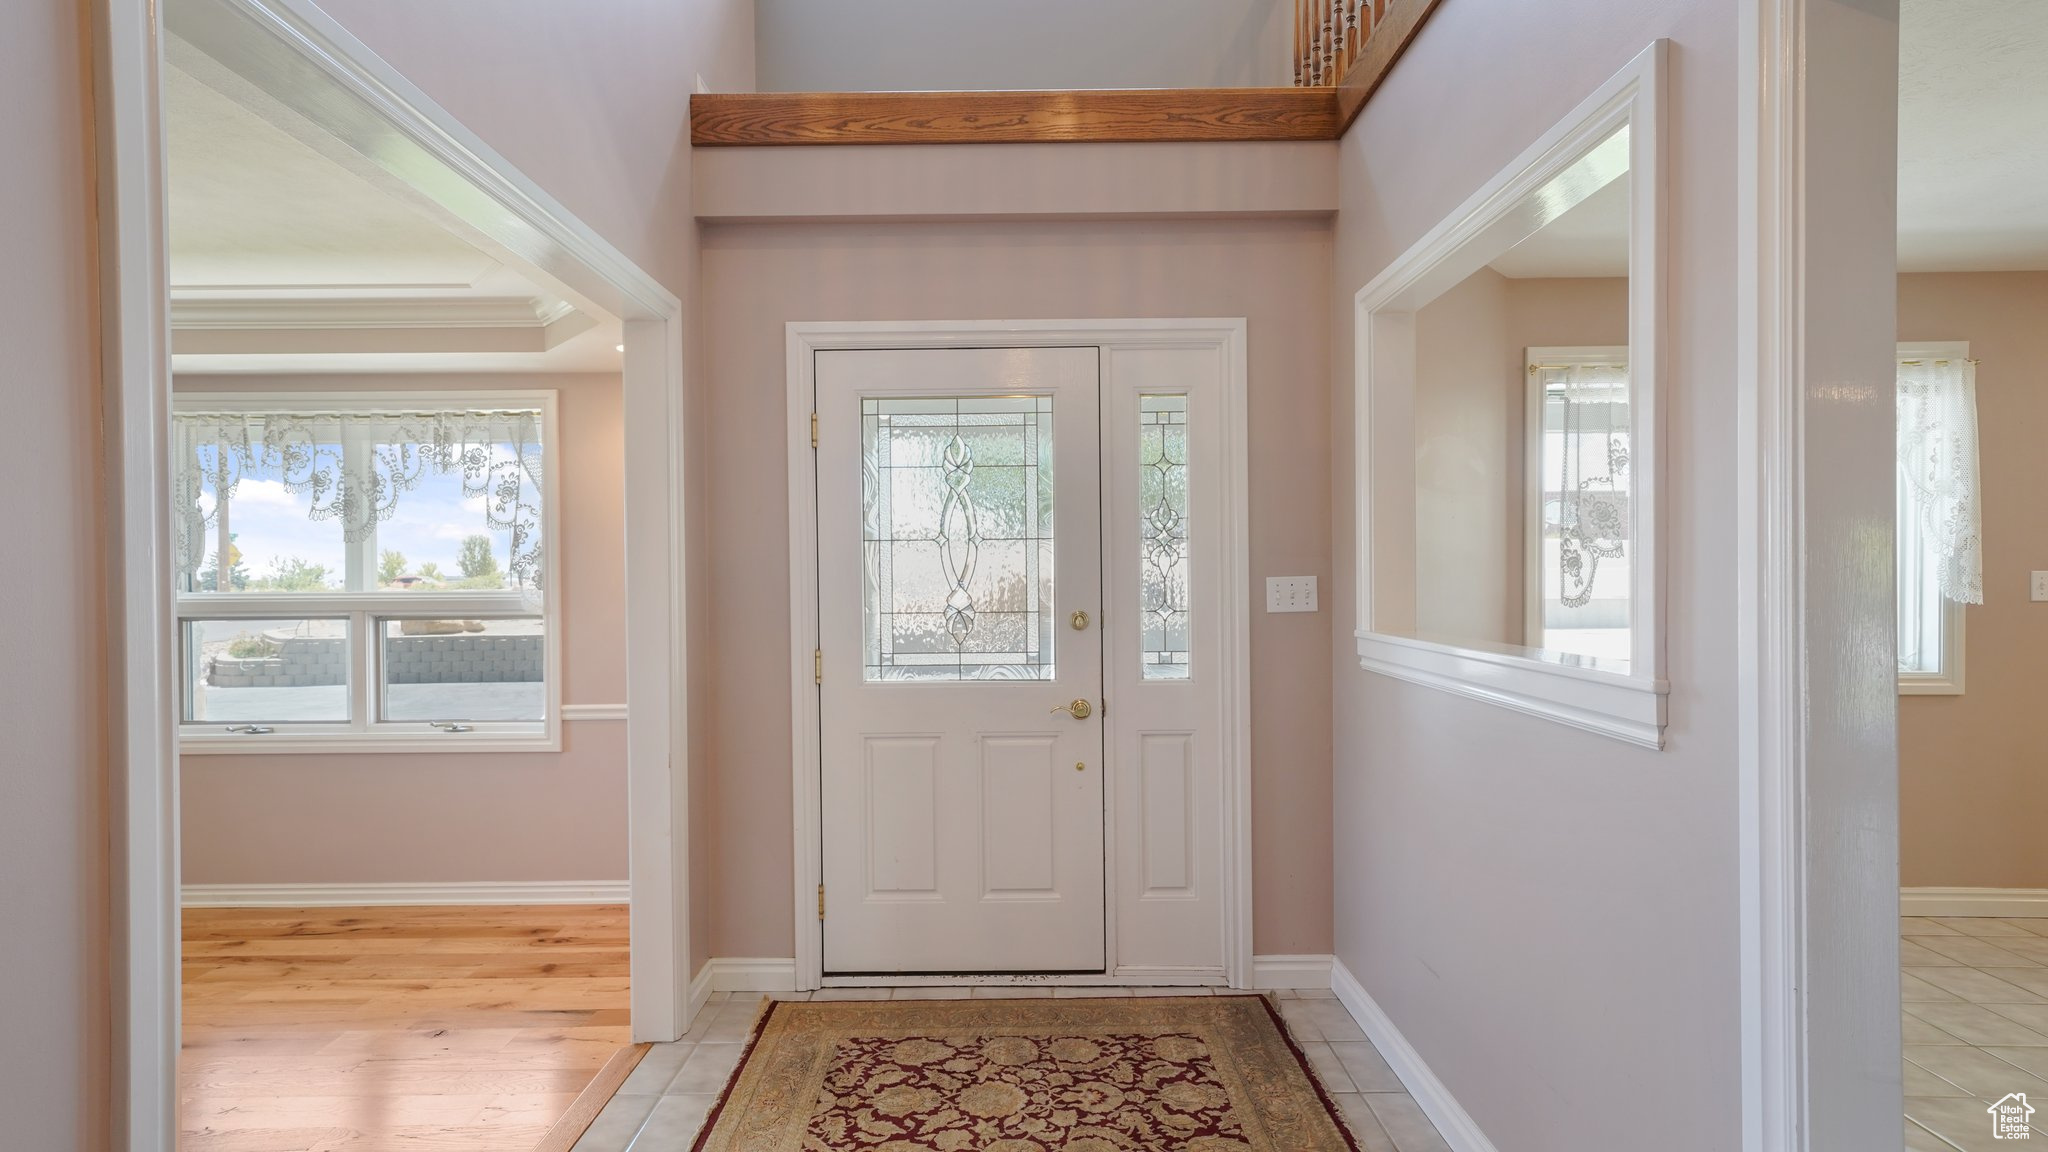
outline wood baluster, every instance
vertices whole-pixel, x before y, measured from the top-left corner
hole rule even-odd
[[[1310,23],[1310,86],[1319,86],[1323,84],[1321,25],[1311,8],[1309,19]],[[1314,0],[1319,5],[1323,0]]]
[[[1348,28],[1345,38],[1345,54],[1342,71],[1348,73],[1351,65],[1356,59],[1363,41],[1358,21],[1358,0],[1348,0],[1346,16]],[[1368,0],[1368,19],[1370,1]]]
[[[1295,36],[1296,56],[1295,65],[1298,78],[1298,86],[1307,86],[1307,67],[1306,0],[1295,0]]]
[[[1332,85],[1338,83],[1345,71],[1350,45],[1344,18],[1345,0],[1330,0],[1333,13],[1333,56]]]
[[[1336,35],[1333,25],[1336,20],[1336,10],[1339,0],[1327,0],[1324,13],[1323,70],[1326,85],[1334,86],[1338,83],[1339,77],[1334,55]]]

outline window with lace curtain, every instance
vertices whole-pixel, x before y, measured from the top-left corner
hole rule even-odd
[[[558,684],[553,595],[546,571],[553,500],[549,482],[555,401],[552,391],[176,394],[173,405],[172,563],[179,631],[182,736],[188,750],[217,751],[449,748],[555,746]]]
[[[1903,694],[1958,694],[1962,693],[1965,605],[1982,602],[1981,518],[1974,362],[1965,343],[1899,345],[1897,396],[1897,573],[1898,691]]]

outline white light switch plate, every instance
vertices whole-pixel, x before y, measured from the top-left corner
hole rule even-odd
[[[1318,610],[1317,591],[1317,578],[1313,576],[1293,577],[1267,577],[1267,612],[1272,613],[1295,612],[1314,612]]]
[[[2031,576],[2031,600],[2036,601],[2048,601],[2048,571],[2032,571]]]

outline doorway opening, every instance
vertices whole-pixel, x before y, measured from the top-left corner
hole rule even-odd
[[[122,543],[124,692],[123,1077],[130,1145],[163,1149],[224,1133],[286,1148],[295,1132],[470,1132],[483,1147],[531,1144],[616,1049],[683,1033],[686,902],[681,704],[681,319],[679,302],[313,6],[292,0],[184,0],[109,9],[101,113],[113,149],[106,231],[110,342],[108,434],[126,471],[115,519]],[[486,1103],[442,1091],[477,1053],[519,1049],[531,1075]],[[328,1085],[321,1110],[292,1103],[308,1077]],[[239,1055],[262,1043],[274,1085]]]

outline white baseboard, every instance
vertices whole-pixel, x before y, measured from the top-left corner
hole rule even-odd
[[[1331,987],[1331,974],[1334,958],[1330,955],[1297,955],[1276,954],[1272,955],[1254,955],[1252,959],[1251,987],[1256,990],[1309,988],[1322,989]]]
[[[1498,1152],[1492,1143],[1431,1070],[1404,1036],[1340,960],[1331,960],[1330,984],[1338,999],[1352,1015],[1453,1152]]]
[[[696,1028],[700,1013],[705,1007],[709,997],[714,990],[712,986],[714,959],[706,962],[691,980],[687,992],[688,999],[684,1016],[685,1022],[685,1040]]]
[[[1923,916],[2048,917],[2048,889],[2028,888],[1988,888],[1923,887],[1901,889],[1900,908],[1901,916]]]
[[[699,1013],[713,992],[787,992],[795,989],[795,960],[791,958],[716,957],[707,960],[691,981],[688,991],[687,1017],[693,1030]]]
[[[731,992],[782,992],[795,990],[796,967],[794,958],[765,958],[721,957],[708,960],[703,971],[710,981],[709,990]]]
[[[184,907],[307,907],[594,904],[627,904],[629,897],[629,882],[622,881],[564,881],[320,884],[186,884],[181,891]]]

